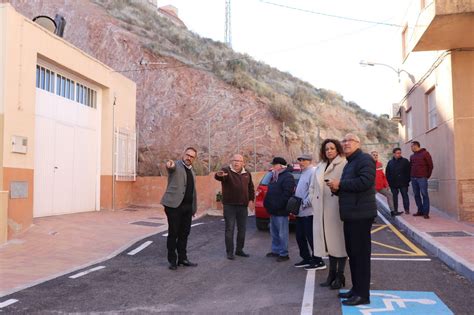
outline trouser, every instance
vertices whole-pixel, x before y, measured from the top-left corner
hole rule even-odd
[[[385,196],[391,212],[395,211],[393,199],[393,196],[391,192],[388,188],[383,188],[379,190],[376,191],[379,193]]]
[[[346,249],[349,259],[350,270],[353,288],[351,289],[354,294],[364,298],[369,298],[370,285],[371,255],[371,230],[373,219],[360,219],[362,220],[344,221],[344,232]]]
[[[225,229],[225,239],[226,251],[229,255],[234,253],[234,233],[235,223],[237,223],[237,233],[236,248],[236,252],[242,251],[244,246],[245,241],[246,225],[248,214],[248,210],[247,206],[233,205],[228,205],[224,204],[223,209],[224,209]]]
[[[411,179],[413,191],[418,213],[422,213],[424,215],[428,215],[430,210],[430,204],[428,192],[428,182],[427,178],[423,178],[411,177]]]
[[[168,249],[168,260],[170,264],[176,264],[177,262],[187,260],[187,255],[186,250],[188,237],[190,233],[192,218],[192,206],[182,205],[176,208],[165,207],[165,212],[167,216],[168,224],[167,251]]]
[[[410,205],[408,193],[408,187],[397,187],[395,188],[391,188],[391,191],[393,195],[393,202],[395,211],[398,211],[398,193],[400,192],[403,202],[403,206],[405,211],[409,211],[410,207]]]
[[[288,216],[278,216],[270,215],[270,229],[272,241],[271,247],[271,251],[281,256],[288,256],[288,243],[289,227]]]
[[[313,241],[313,215],[309,216],[301,217],[296,217],[296,234],[295,232],[296,239],[299,249],[299,253],[302,259],[308,263],[313,262],[317,262],[318,258],[321,260],[321,258],[312,256],[314,252]]]

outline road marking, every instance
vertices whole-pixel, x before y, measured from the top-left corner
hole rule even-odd
[[[152,241],[148,241],[144,243],[135,249],[127,253],[129,255],[134,255],[136,254],[147,247],[152,243]]]
[[[99,267],[92,268],[88,270],[81,272],[71,276],[68,278],[75,279],[79,277],[83,276],[92,272],[105,268],[105,266],[97,266]]]
[[[191,225],[191,227],[193,227],[204,224],[205,223],[200,222],[202,223],[196,223]],[[161,236],[166,237],[168,236],[168,233],[166,233]]]
[[[7,300],[3,302],[0,303],[0,308],[3,308],[13,304],[19,301],[15,299],[10,299],[8,300]]]
[[[429,258],[378,258],[372,257],[371,260],[380,261],[431,261],[431,259]]]
[[[408,251],[400,248],[385,244],[375,241],[372,240],[372,243],[386,248],[392,249],[398,251],[399,251],[406,254],[413,255],[413,252]],[[380,254],[378,255],[382,255],[384,254]]]
[[[306,281],[305,286],[304,293],[301,310],[301,314],[313,314],[313,304],[314,292],[315,278],[316,270],[308,270],[307,273]]]
[[[412,256],[427,256],[424,252],[415,245],[408,239],[399,231],[379,212],[378,211],[378,215],[392,231],[392,232],[396,234],[400,240],[406,244],[413,252],[409,254]],[[402,249],[397,249],[400,250]]]

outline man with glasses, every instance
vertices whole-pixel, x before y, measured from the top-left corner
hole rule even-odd
[[[192,216],[195,215],[197,208],[197,202],[195,182],[195,176],[192,165],[197,156],[197,150],[192,147],[187,147],[180,161],[167,160],[166,167],[168,174],[168,182],[166,191],[161,200],[161,204],[165,207],[165,211],[168,221],[168,233],[167,242],[169,269],[176,270],[178,266],[194,267],[198,265],[188,260],[186,251],[187,241],[191,227]]]
[[[371,229],[374,219],[377,214],[377,208],[375,196],[375,181],[376,169],[374,159],[368,154],[363,152],[360,148],[360,140],[355,134],[347,134],[342,141],[343,150],[346,156],[348,162],[345,166],[340,180],[335,179],[327,181],[327,184],[332,191],[339,196],[339,208],[341,219],[343,223],[346,250],[349,257],[349,261],[352,283],[352,288],[347,292],[339,293],[338,297],[346,299],[341,303],[348,306],[366,304],[370,304],[370,283]]]
[[[248,214],[248,205],[250,201],[254,201],[255,196],[254,185],[252,181],[251,173],[245,170],[245,165],[243,156],[239,154],[234,154],[229,166],[223,168],[215,174],[215,179],[221,182],[222,190],[225,227],[225,242],[227,257],[230,260],[234,260],[234,230],[236,222],[237,224],[237,240],[235,250],[235,255],[243,257],[249,257],[249,255],[243,251],[245,241],[246,225]]]

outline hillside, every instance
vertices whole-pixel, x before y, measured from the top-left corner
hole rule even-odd
[[[67,22],[64,38],[81,49],[133,80],[137,83],[137,124],[139,128],[139,175],[157,175],[161,173],[163,161],[171,157],[176,158],[185,146],[192,145],[198,148],[200,157],[196,167],[198,173],[206,173],[211,153],[211,170],[218,169],[228,158],[231,153],[241,151],[249,160],[249,168],[254,170],[254,152],[256,147],[257,169],[266,169],[273,154],[280,154],[292,160],[302,151],[314,152],[318,142],[327,137],[340,138],[349,131],[357,133],[367,142],[392,142],[396,137],[396,125],[384,118],[377,117],[363,110],[355,103],[345,101],[341,95],[335,92],[316,88],[288,74],[256,61],[249,56],[236,53],[222,43],[204,38],[172,23],[166,18],[156,14],[156,8],[146,1],[104,0],[81,1],[53,0],[25,1],[11,0],[12,5],[21,13],[30,18],[39,15],[53,16],[57,13],[63,15]],[[140,64],[140,60],[149,61],[146,65]]]

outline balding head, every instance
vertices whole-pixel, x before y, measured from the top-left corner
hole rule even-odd
[[[343,150],[346,156],[347,157],[353,154],[356,150],[360,148],[361,144],[360,143],[360,138],[356,135],[351,133],[347,133],[349,134],[346,134],[341,142],[343,147]]]
[[[234,154],[231,160],[231,165],[234,170],[239,173],[241,172],[244,166],[245,165],[243,156],[239,154]]]

